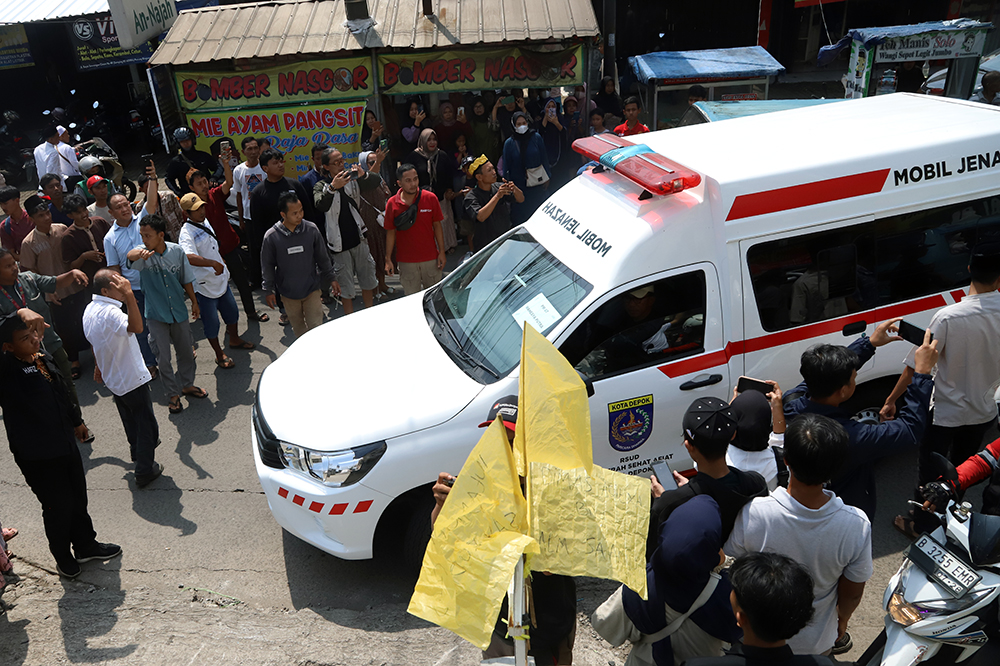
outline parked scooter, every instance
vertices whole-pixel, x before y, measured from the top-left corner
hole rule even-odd
[[[117,191],[125,195],[130,201],[134,201],[137,193],[137,187],[132,181],[125,177],[124,169],[120,162],[118,155],[101,137],[95,137],[76,146],[77,153],[81,160],[81,171],[83,171],[84,159],[89,156],[98,159],[101,164],[102,175],[113,183]]]
[[[934,500],[938,506],[948,503],[941,513],[933,513],[912,501],[921,521],[932,523],[933,529],[914,540],[898,572],[891,578],[884,594],[885,629],[856,663],[860,666],[913,666],[917,664],[962,664],[970,666],[995,666],[1000,663],[1000,517],[973,512],[971,504],[939,492]],[[954,467],[942,457],[945,479],[958,480]],[[936,488],[931,484],[926,492],[932,494]]]

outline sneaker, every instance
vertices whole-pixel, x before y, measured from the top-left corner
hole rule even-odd
[[[154,463],[153,471],[150,474],[141,476],[137,475],[135,476],[136,485],[140,488],[146,487],[162,474],[164,467],[161,463]]]
[[[119,545],[107,543],[95,543],[95,546],[91,549],[82,553],[77,553],[76,560],[77,563],[83,563],[95,560],[107,561],[121,555],[122,550]]]
[[[843,636],[835,642],[831,652],[832,655],[841,655],[851,650],[853,646],[853,643],[849,632],[845,632]]]
[[[82,570],[78,562],[72,558],[67,558],[64,562],[57,561],[57,571],[61,577],[72,579],[79,576]]]

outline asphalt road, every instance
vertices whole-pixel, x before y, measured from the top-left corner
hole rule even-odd
[[[479,652],[453,635],[404,613],[415,578],[389,559],[360,562],[340,561],[284,533],[272,519],[254,471],[250,439],[250,410],[261,371],[292,342],[291,329],[278,326],[275,315],[269,323],[250,325],[245,338],[259,345],[256,351],[231,351],[237,368],[218,370],[198,324],[192,326],[198,343],[197,382],[211,394],[208,400],[186,400],[184,413],[169,416],[162,388],[154,387],[154,402],[163,442],[156,456],[166,467],[163,477],[142,491],[135,487],[119,417],[107,389],[94,383],[89,372],[77,384],[86,420],[98,440],[81,448],[87,472],[91,513],[100,539],[121,544],[124,555],[108,563],[87,563],[77,581],[60,581],[44,539],[40,508],[14,464],[5,441],[0,448],[0,521],[21,531],[12,545],[21,582],[4,593],[5,614],[0,615],[0,662],[6,666],[59,663],[140,664],[200,664],[224,659],[231,664],[476,664]],[[875,574],[850,627],[856,648],[848,657],[858,656],[882,628],[881,598],[887,579],[896,569],[909,542],[891,528],[891,517],[904,508],[915,474],[915,454],[885,460],[879,466],[879,510],[874,527]],[[616,586],[606,581],[581,580],[576,664],[621,664],[624,653],[595,638],[585,618]]]

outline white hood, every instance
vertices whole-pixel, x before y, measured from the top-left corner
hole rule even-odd
[[[265,370],[258,387],[261,412],[277,439],[315,450],[332,451],[391,438],[437,425],[455,416],[479,394],[484,387],[462,371],[440,346],[430,330],[424,314],[421,294],[399,299],[337,319],[307,333]]]

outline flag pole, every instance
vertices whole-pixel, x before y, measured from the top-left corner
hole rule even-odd
[[[515,666],[527,666],[527,633],[523,625],[526,606],[525,599],[524,568],[525,556],[521,555],[517,563],[514,574],[513,587],[514,593],[511,602],[513,621],[509,634],[514,638],[515,656]]]

